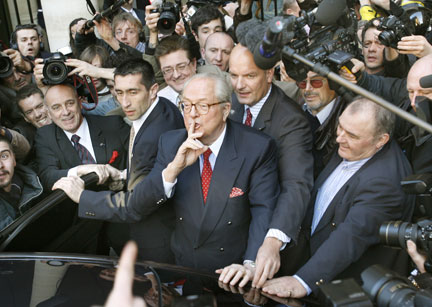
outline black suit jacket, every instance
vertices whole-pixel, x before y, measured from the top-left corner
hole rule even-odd
[[[55,182],[59,179],[66,176],[69,169],[82,164],[78,154],[62,129],[61,129],[53,123],[37,130],[35,140],[36,158],[39,170],[38,174],[45,189],[50,190]],[[111,165],[119,169],[125,169],[127,158],[127,149],[128,137],[130,129],[128,125],[124,123],[123,118],[116,116],[106,116],[108,117],[86,115],[87,120],[97,164],[107,164],[116,150],[119,155]]]
[[[174,158],[180,145],[187,139],[187,133],[185,129],[168,132],[161,136],[155,167],[147,177],[137,185],[133,191],[128,193],[126,202],[120,201],[118,196],[84,191],[80,199],[80,209],[95,204],[88,213],[93,216],[114,221],[136,221],[164,208],[175,210],[176,216],[175,230],[171,239],[171,247],[176,259],[176,264],[202,269],[212,270],[234,263],[241,263],[243,259],[254,260],[259,247],[263,242],[279,191],[277,180],[276,145],[271,138],[252,129],[228,120],[225,137],[215,164],[206,203],[203,202],[199,161],[183,170],[178,176],[173,197],[166,199],[161,172]]]
[[[179,129],[184,127],[183,118],[180,112],[171,102],[164,98],[160,98],[156,106],[145,121],[136,135],[132,151],[133,155],[131,160],[131,164],[128,168],[128,191],[132,190],[135,186],[149,174],[153,167],[157,156],[159,137],[165,132],[172,130]],[[148,260],[166,263],[174,263],[174,258],[170,249],[170,238],[175,222],[175,212],[168,207],[164,207],[143,219],[138,223],[134,223],[130,224],[130,232],[131,238],[137,242],[139,249],[139,258],[143,260]],[[90,212],[92,203],[89,207],[84,207],[79,211]],[[122,193],[123,197],[127,194]],[[80,215],[86,217],[86,215]]]
[[[282,231],[293,240],[297,239],[301,223],[304,217],[309,200],[313,182],[312,134],[310,129],[309,124],[301,107],[285,94],[280,88],[273,84],[270,95],[264,104],[255,122],[253,127],[265,133],[275,139],[278,147],[278,164],[279,180],[281,191],[271,223],[269,228],[275,228]],[[233,97],[233,110],[230,118],[238,122],[242,122],[244,111],[244,105],[240,104],[234,94]]]
[[[300,251],[306,255],[309,249],[311,257],[296,273],[315,291],[319,284],[331,281],[335,278],[359,277],[360,273],[370,265],[380,263],[391,267],[394,254],[394,249],[379,246],[379,227],[384,221],[399,220],[410,220],[413,210],[413,199],[405,195],[399,182],[411,172],[410,164],[394,140],[387,144],[358,170],[341,188],[331,202],[318,224],[312,236],[310,234],[317,191],[342,160],[336,152],[316,181],[306,217],[303,226],[302,233],[309,247]]]

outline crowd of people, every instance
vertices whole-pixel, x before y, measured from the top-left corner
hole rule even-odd
[[[416,198],[403,192],[400,182],[410,174],[428,173],[432,170],[431,137],[427,132],[403,120],[366,98],[341,95],[332,81],[311,70],[303,80],[294,80],[286,72],[282,62],[269,69],[261,69],[254,61],[254,51],[261,40],[255,27],[264,27],[251,12],[259,10],[253,0],[243,0],[223,6],[207,5],[199,7],[188,23],[178,22],[172,34],[160,34],[158,6],[138,1],[138,9],[129,0],[111,19],[95,21],[95,27],[89,29],[84,18],[73,19],[69,25],[71,53],[64,62],[69,68],[69,79],[59,84],[47,81],[45,67],[52,54],[43,49],[41,28],[37,25],[18,25],[12,35],[10,47],[2,52],[14,63],[7,75],[0,78],[1,129],[0,134],[0,228],[4,228],[52,190],[61,189],[77,204],[76,216],[88,221],[105,220],[105,227],[100,228],[106,245],[119,254],[126,241],[132,239],[137,242],[139,259],[175,264],[219,273],[221,282],[243,286],[251,281],[253,286],[278,296],[299,298],[318,292],[319,286],[338,278],[359,277],[361,272],[372,264],[381,264],[403,273],[410,270],[405,253],[380,245],[379,228],[382,223],[393,220],[413,221]],[[391,15],[390,0],[362,0],[354,6],[358,15],[358,58],[353,60],[352,71],[340,70],[343,77],[384,98],[398,107],[415,115],[420,111],[419,101],[432,99],[432,89],[420,86],[420,79],[432,73],[432,48],[429,34],[403,36],[394,48],[384,45],[380,39],[379,16]],[[284,0],[280,14],[299,16],[317,4],[309,1]],[[89,85],[97,95],[85,95],[70,80],[86,76],[93,78]],[[86,189],[81,176],[92,172],[98,174],[100,187],[96,191]],[[316,28],[305,26],[306,33]]]

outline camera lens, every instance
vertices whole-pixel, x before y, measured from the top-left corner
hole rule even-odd
[[[382,243],[389,246],[406,248],[406,241],[409,240],[416,242],[418,237],[418,228],[417,224],[413,224],[405,222],[399,221],[393,221],[391,222],[387,222],[382,224],[379,231],[380,237]]]
[[[414,306],[414,297],[416,293],[416,289],[410,285],[408,280],[397,275],[391,271],[378,265],[374,265],[361,272],[361,278],[363,282],[363,288],[378,306],[387,306],[391,307],[396,306]]]
[[[0,78],[2,78],[10,76],[12,73],[13,64],[11,60],[8,56],[0,56]]]
[[[394,32],[390,30],[385,30],[387,31],[383,31],[379,34],[378,38],[382,44],[386,46],[387,47],[397,44],[397,40],[396,36]]]
[[[68,72],[68,68],[67,67],[63,62],[58,61],[55,61],[47,63],[44,65],[43,74],[45,79],[51,84],[59,84],[65,81],[67,77]]]
[[[166,11],[161,14],[157,25],[160,33],[164,35],[168,35],[173,33],[175,29],[176,21],[176,17],[172,12],[168,12]]]

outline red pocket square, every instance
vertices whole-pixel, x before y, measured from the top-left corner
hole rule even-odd
[[[244,194],[244,193],[240,188],[234,187],[233,187],[229,196],[229,198],[232,198],[240,196]]]

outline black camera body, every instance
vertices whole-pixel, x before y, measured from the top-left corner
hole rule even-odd
[[[12,61],[9,57],[8,55],[1,51],[0,52],[0,78],[4,78],[9,76],[12,74],[13,70],[13,66],[14,66]]]
[[[408,36],[413,34],[414,30],[410,23],[411,22],[406,23],[401,20],[394,15],[390,15],[390,16],[382,19],[377,29],[383,31],[379,34],[378,38],[383,45],[397,49],[397,44],[404,36]]]
[[[152,10],[152,12],[159,12],[160,16],[157,25],[159,32],[164,35],[169,35],[173,33],[175,29],[176,25],[180,20],[180,15],[179,6],[175,3],[164,1],[160,7],[156,10]]]
[[[66,81],[69,73],[72,69],[65,64],[66,58],[62,53],[57,52],[53,54],[53,56],[44,60],[43,77],[44,75],[43,83],[46,85],[53,85],[60,84]]]

